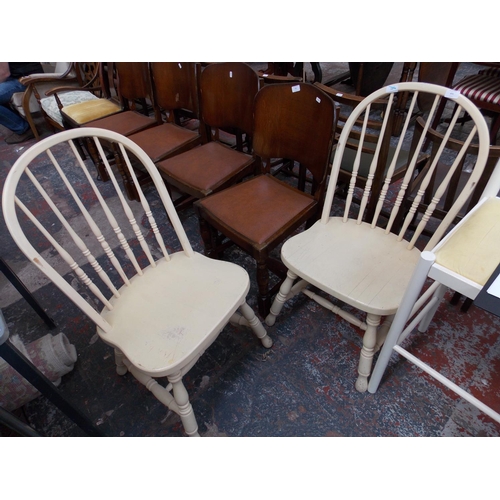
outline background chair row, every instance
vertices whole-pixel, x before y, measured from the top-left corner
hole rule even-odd
[[[417,83],[396,85],[380,90],[362,101],[349,116],[339,137],[321,220],[284,243],[282,250],[282,261],[288,269],[288,276],[275,299],[266,323],[271,326],[284,303],[301,292],[365,331],[359,364],[358,391],[366,390],[374,353],[382,344],[421,254],[420,249],[430,247],[439,241],[466,208],[466,202],[483,179],[490,151],[487,126],[478,109],[465,98],[435,85]],[[256,258],[259,289],[259,308],[265,310],[266,302],[272,295],[259,281],[262,268],[280,269],[279,265],[271,264],[269,252],[304,223],[310,226],[319,215],[323,200],[322,195],[316,196],[325,186],[336,121],[335,103],[323,92],[310,84],[294,84],[269,85],[260,90],[254,100],[254,122],[252,130],[253,155],[264,173],[217,193],[204,197],[197,204],[206,249],[218,253],[219,233],[238,245]],[[159,176],[148,155],[112,133],[103,134],[102,138],[117,147],[137,191],[145,213],[150,212],[133,167],[134,155],[152,176],[158,189]],[[298,165],[310,171],[313,195],[306,195],[269,175],[272,158],[295,159]],[[390,130],[390,116],[400,94],[409,94],[411,98],[401,135],[394,145],[394,155],[388,166],[379,164],[380,152]],[[370,139],[368,149],[374,153],[364,180],[358,185],[357,176],[372,113],[371,104],[383,101],[386,107],[375,147]],[[350,173],[345,199],[336,197],[341,167],[352,131],[356,131],[357,149],[345,171]],[[445,133],[429,134],[437,110],[442,100],[450,101],[456,110]],[[475,125],[464,140],[452,140],[462,111],[472,115]],[[417,100],[426,96],[432,98],[430,113],[414,127],[410,127]],[[406,169],[395,191],[391,191],[392,179],[405,144],[411,144],[410,153],[406,152]],[[463,170],[464,157],[471,152],[477,158],[466,184],[451,181]],[[376,176],[383,178],[372,218],[366,216]],[[455,192],[455,201],[442,217],[436,210],[449,192]],[[92,138],[114,185],[116,181],[100,142]],[[366,321],[338,306],[338,300],[367,314]],[[187,410],[185,422],[189,433],[195,433],[191,410]],[[425,211],[418,210],[428,191],[432,192]],[[442,181],[436,181],[438,168],[447,169]],[[315,144],[307,151],[307,133],[313,129],[309,141]],[[252,315],[248,314],[243,324],[256,323]],[[73,138],[85,137],[85,126]],[[152,231],[158,236],[156,222],[151,220]],[[90,129],[91,136],[100,134],[99,129]],[[436,149],[426,150],[428,139]],[[359,195],[356,206],[352,204],[356,191]],[[160,192],[165,204],[164,188],[162,182]],[[431,226],[430,241],[424,232]],[[89,261],[103,279],[101,270]],[[174,388],[182,400],[184,392]],[[118,354],[119,371],[124,369]],[[126,155],[123,144],[133,153]],[[361,131],[356,130],[362,117]],[[132,214],[127,214],[127,219],[134,221]],[[303,279],[292,285],[298,276]],[[262,330],[255,330],[262,339]],[[460,147],[448,147],[450,142]]]
[[[176,111],[190,110],[199,120],[199,134],[173,123],[148,124],[143,116],[132,110],[119,112],[98,120],[79,124],[68,118],[71,126],[99,127],[118,132],[128,137],[142,148],[155,164],[170,189],[179,191],[184,195],[176,199],[177,205],[189,198],[201,199],[223,190],[245,178],[259,172],[270,173],[270,158],[282,158],[291,163],[297,161],[313,175],[312,195],[303,195],[300,189],[293,189],[271,177],[263,177],[237,188],[233,201],[224,203],[227,193],[218,198],[210,198],[209,205],[198,204],[207,255],[221,256],[219,238],[212,231],[215,227],[232,241],[237,243],[256,259],[259,288],[259,310],[264,317],[270,306],[269,268],[282,275],[269,258],[269,252],[302,224],[317,215],[323,197],[329,157],[333,140],[333,127],[336,121],[333,102],[321,91],[313,88],[308,84],[288,84],[265,91],[260,101],[256,99],[259,88],[258,74],[245,63],[212,63],[203,68],[192,63],[151,63],[149,67],[152,92],[147,96],[159,116],[174,117]],[[142,88],[147,88],[147,66],[144,62],[142,73],[133,66],[140,63],[115,63],[119,95],[137,99],[140,93],[127,92],[131,81],[143,73]],[[130,198],[136,199],[135,189],[118,154],[114,155]],[[236,139],[234,149],[221,141],[231,132]],[[133,122],[144,123],[144,129],[132,132],[126,125]],[[217,214],[216,202],[223,203],[229,213],[224,216]],[[85,108],[88,102],[70,108]],[[106,173],[100,165],[101,179]],[[67,116],[67,110],[62,108],[62,116]],[[210,218],[211,225],[204,223]]]
[[[132,138],[159,167],[163,175],[184,194],[194,190],[198,196],[222,186],[236,176],[243,176],[250,172],[253,164],[251,157],[243,154],[244,139],[248,142],[253,122],[253,99],[258,90],[258,77],[250,67],[242,63],[214,64],[201,71],[201,65],[192,63],[106,63],[112,74],[107,79],[115,82],[116,91],[121,107],[112,114],[99,119],[94,119],[99,110],[95,102],[83,103],[61,108],[61,113],[68,129],[79,126],[94,126],[114,131]],[[218,178],[200,179],[198,186],[179,178],[177,171],[183,172],[185,166],[163,161],[207,142],[213,143],[199,152],[193,152],[194,157],[189,159],[198,162],[202,160],[220,169]],[[136,199],[135,189],[120,161],[119,155],[115,155],[129,198]],[[148,102],[155,117],[137,112],[137,101]],[[223,144],[223,140],[227,140],[228,132],[236,134],[235,146],[239,153]],[[106,174],[101,165],[95,161],[101,176],[105,181]],[[141,182],[148,182],[149,178],[139,171]],[[200,110],[200,98],[203,94],[203,108]],[[143,105],[141,111],[149,109]],[[186,117],[191,118],[186,124]]]

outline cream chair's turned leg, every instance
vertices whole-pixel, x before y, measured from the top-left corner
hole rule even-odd
[[[297,278],[296,274],[289,270],[287,273],[287,276],[285,280],[282,284],[278,293],[275,298],[273,302],[269,313],[265,319],[265,323],[269,326],[274,326],[277,316],[281,311],[294,282]]]
[[[355,385],[357,391],[364,392],[368,389],[368,380],[371,370],[377,337],[377,331],[381,320],[380,316],[372,314],[367,314],[367,328],[363,338],[363,346],[361,350],[358,368],[358,378]]]
[[[124,354],[119,350],[115,348],[114,350],[116,369],[117,374],[120,375],[124,375],[126,374],[128,370],[125,364],[124,363]]]
[[[381,326],[378,328],[377,335],[375,350],[375,352],[378,352],[381,348],[384,343],[387,336],[387,334],[391,326],[394,319],[394,315],[390,315],[392,316],[387,316]]]
[[[172,385],[174,399],[179,409],[179,414],[185,430],[186,434],[191,437],[199,437],[198,427],[192,406],[191,406],[188,393],[182,381],[182,375],[180,372],[174,375],[168,376],[168,380]]]
[[[273,343],[272,339],[268,336],[267,332],[260,321],[256,316],[252,308],[244,301],[240,308],[241,312],[243,316],[256,336],[260,339],[263,346],[267,348],[272,347]]]

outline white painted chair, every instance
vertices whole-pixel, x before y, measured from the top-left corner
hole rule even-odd
[[[500,160],[478,203],[453,230],[434,247],[422,253],[407,288],[377,361],[367,390],[372,393],[376,392],[388,365],[393,352],[397,352],[460,396],[500,423],[500,414],[460,387],[401,346],[402,342],[411,334],[418,334],[427,330],[447,288],[457,291],[471,299],[475,299],[497,267],[500,263],[500,199],[498,195],[500,188]],[[422,294],[423,287],[429,278],[433,284]]]
[[[5,183],[2,204],[7,227],[24,254],[93,321],[102,340],[115,348],[117,371],[121,375],[129,371],[171,410],[180,415],[186,433],[191,436],[198,435],[198,427],[182,378],[217,337],[228,322],[250,327],[265,347],[270,347],[273,343],[245,299],[249,288],[249,277],[245,270],[235,264],[213,260],[193,251],[160,175],[144,151],[124,136],[103,129],[81,128],[62,132],[41,141],[25,152],[14,164]],[[127,202],[100,144],[105,141],[114,145],[123,158],[140,197],[140,202]],[[96,183],[91,169],[80,157],[74,142],[88,136],[95,144],[112,182]],[[157,190],[145,198],[131,165],[131,159],[140,162],[152,178]],[[44,251],[37,251],[27,237],[38,229],[43,237]],[[167,376],[170,383],[166,388],[159,385],[154,379]],[[66,278],[67,271],[73,271],[80,281]],[[166,251],[180,245],[180,251]],[[165,242],[161,233],[169,236]]]
[[[345,124],[338,143],[321,220],[309,229],[289,239],[282,247],[281,257],[288,270],[287,277],[275,299],[265,323],[273,325],[285,302],[301,292],[364,331],[356,388],[360,392],[366,392],[374,354],[382,344],[420,257],[420,247],[433,248],[442,237],[473,190],[483,170],[488,156],[489,142],[488,128],[480,112],[468,99],[443,87],[424,83],[413,82],[393,85],[376,91],[361,102],[354,110]],[[426,133],[441,99],[451,100],[458,105],[447,131],[443,133],[443,144],[454,130],[460,111],[465,110],[476,122],[443,182],[435,186],[430,182],[442,152],[435,156],[418,193],[407,213],[399,213],[409,184],[416,174],[417,159],[421,158]],[[460,159],[473,139],[479,145],[476,164],[467,184],[463,188],[445,218],[438,222],[432,238],[425,244],[420,237],[446,190],[449,180],[460,163]],[[406,172],[396,193],[392,195],[388,188],[408,133],[412,112],[419,95],[429,94],[434,102],[425,122],[424,131],[414,144]],[[370,113],[370,104],[380,98],[387,98],[387,109],[375,153],[364,188],[355,188],[366,127]],[[382,181],[377,176],[377,160],[384,135],[388,130],[388,118],[398,96],[404,91],[412,94],[400,137],[395,146],[396,151]],[[340,168],[349,135],[357,120],[364,112],[364,120],[358,150],[355,158],[343,216],[332,216],[332,207]],[[369,201],[372,186],[380,181],[382,186],[373,219],[364,221],[364,213]],[[416,206],[429,195],[425,189],[436,189],[430,196],[433,201],[415,226]],[[365,318],[342,309],[324,295],[332,297],[365,314]],[[362,202],[359,206],[351,203],[356,189]],[[315,286],[320,292],[316,293],[307,286]],[[383,171],[386,166],[381,164],[378,171]],[[339,199],[336,207],[344,202]]]

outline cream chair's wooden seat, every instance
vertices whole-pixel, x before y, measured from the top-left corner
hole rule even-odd
[[[170,375],[199,357],[217,336],[240,306],[249,289],[249,277],[244,269],[231,263],[210,259],[198,253],[190,257],[179,251],[170,256],[170,261],[162,260],[154,267],[145,268],[143,276],[137,275],[132,278],[128,287],[124,285],[119,291],[121,297],[109,299],[114,309],[103,311],[102,316],[112,328],[108,331],[98,330],[102,340],[120,349],[132,364],[150,376],[159,377]]]
[[[356,224],[355,220],[350,219],[345,223],[339,218],[331,218],[326,225],[318,222],[307,231],[299,234],[287,241],[282,248],[281,257],[286,266],[301,278],[350,305],[366,312],[383,316],[394,314],[398,308],[400,299],[410,279],[412,271],[420,256],[420,251],[416,248],[408,250],[408,242],[404,240],[398,241],[395,234],[386,235],[383,229],[379,228],[372,229],[368,223]]]

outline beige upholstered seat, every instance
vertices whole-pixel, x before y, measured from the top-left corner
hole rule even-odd
[[[461,230],[455,233],[435,252],[437,264],[469,279],[480,285],[484,285],[500,262],[500,198],[490,198],[461,225]]]
[[[98,98],[89,92],[84,93],[80,91],[75,91],[60,95],[60,99],[63,106],[63,112],[75,122],[81,125],[97,119],[105,117],[121,111],[121,107],[116,103],[107,99],[102,98]],[[46,104],[42,102],[47,113],[53,108],[53,104]],[[62,117],[60,117],[60,122],[62,126]],[[52,101],[55,102],[55,97]]]

